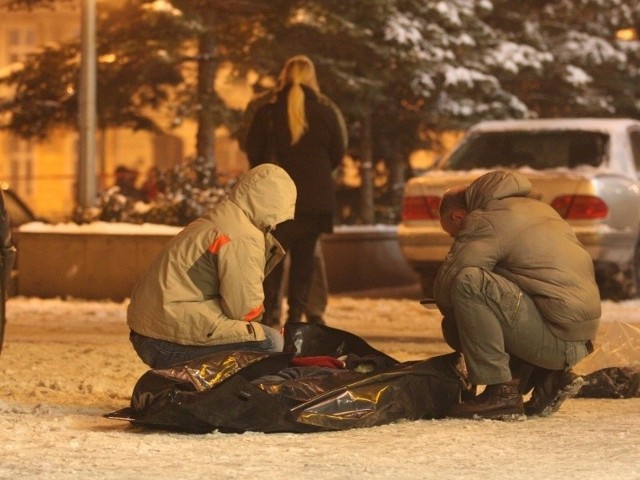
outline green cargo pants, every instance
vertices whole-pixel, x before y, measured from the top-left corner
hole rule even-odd
[[[587,342],[566,342],[554,336],[530,297],[515,284],[501,276],[478,268],[464,268],[458,275],[452,289],[453,317],[447,315],[442,322],[442,329],[445,340],[452,348],[463,353],[471,382],[478,385],[489,385],[509,381],[513,377],[508,363],[511,355],[538,367],[554,370],[559,370],[571,367],[588,354]]]

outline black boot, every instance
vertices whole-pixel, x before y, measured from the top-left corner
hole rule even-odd
[[[516,378],[507,382],[493,385],[487,385],[484,391],[479,395],[474,398],[459,404],[453,406],[447,415],[448,417],[461,418],[487,419],[508,420],[516,420],[524,418],[524,414],[522,396],[518,390],[519,382]]]
[[[527,416],[548,416],[557,411],[565,400],[575,397],[578,394],[584,383],[583,378],[577,375],[570,370],[543,370],[537,377],[531,397],[524,405],[525,412]]]
[[[523,395],[525,395],[531,391],[535,385],[536,373],[539,368],[512,355],[511,354],[509,365],[513,379],[519,379],[519,392]]]

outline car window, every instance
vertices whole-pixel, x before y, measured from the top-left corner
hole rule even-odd
[[[640,131],[635,130],[630,132],[630,139],[632,150],[632,154],[633,154],[636,171],[640,172]]]
[[[468,137],[446,160],[444,168],[448,170],[460,170],[528,167],[539,170],[562,167],[573,168],[583,165],[598,166],[604,161],[608,139],[608,135],[596,132],[574,131],[540,131],[536,132],[479,132]]]

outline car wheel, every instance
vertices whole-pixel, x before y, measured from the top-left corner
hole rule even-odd
[[[608,299],[616,301],[636,298],[640,297],[640,241],[635,247],[633,259],[627,271],[621,274],[613,275],[609,275],[604,282],[599,282],[601,290],[601,295],[602,299]]]

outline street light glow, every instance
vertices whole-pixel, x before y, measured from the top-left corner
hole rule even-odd
[[[616,32],[616,39],[623,41],[634,41],[638,39],[638,33],[636,29],[634,28],[624,28],[626,29],[621,29]]]
[[[116,60],[116,55],[112,53],[108,54],[101,55],[98,59],[99,63],[114,63]]]

